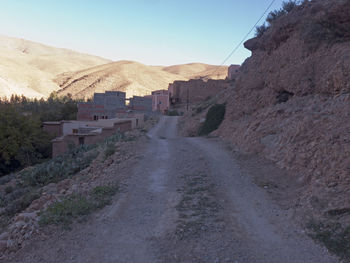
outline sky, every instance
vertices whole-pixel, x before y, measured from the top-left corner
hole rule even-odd
[[[221,64],[227,56],[249,31],[272,1],[270,0],[106,0],[0,0],[0,35],[22,38],[57,47],[67,48],[81,52],[99,56],[115,61],[120,60],[133,60],[149,65],[171,65],[198,62],[217,65]],[[251,54],[242,45],[225,64],[240,64]],[[271,10],[280,8],[283,0],[276,0]],[[254,32],[249,36],[254,37]]]

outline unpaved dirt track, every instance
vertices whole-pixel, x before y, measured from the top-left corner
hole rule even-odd
[[[288,213],[273,203],[262,189],[253,184],[249,176],[242,174],[236,162],[220,143],[204,138],[185,138],[176,136],[177,117],[164,117],[148,135],[150,139],[142,158],[136,167],[131,168],[126,191],[116,198],[113,204],[100,211],[86,223],[76,226],[59,237],[53,237],[43,241],[37,241],[18,252],[10,262],[140,262],[144,263],[163,262],[236,262],[240,263],[309,262],[339,262],[304,234],[302,230],[289,219]]]

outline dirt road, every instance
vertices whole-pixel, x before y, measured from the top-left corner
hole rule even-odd
[[[264,190],[254,184],[249,176],[243,173],[231,154],[217,141],[204,138],[185,138],[176,136],[177,117],[164,117],[156,127],[148,133],[149,141],[145,147],[143,156],[135,167],[130,167],[126,190],[115,198],[113,204],[98,212],[85,223],[75,225],[71,231],[67,231],[62,235],[49,238],[44,241],[37,241],[20,251],[11,262],[128,262],[209,262],[213,263],[226,262],[250,263],[297,262],[339,262],[305,235],[302,230],[292,222],[287,212],[272,202]]]

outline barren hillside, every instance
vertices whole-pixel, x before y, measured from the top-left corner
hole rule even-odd
[[[295,175],[305,186],[302,194],[296,200],[296,206],[303,205],[317,219],[323,218],[329,221],[340,222],[346,226],[350,224],[350,209],[349,205],[350,195],[350,88],[350,18],[349,14],[350,2],[343,0],[333,0],[329,1],[312,1],[295,8],[288,14],[273,22],[272,26],[260,37],[249,40],[244,46],[252,51],[252,56],[241,66],[241,73],[236,82],[236,87],[225,95],[227,102],[227,114],[219,133],[246,151],[259,153],[276,162],[283,168],[292,169]]]
[[[206,79],[211,78],[225,78],[227,75],[227,67],[223,66],[219,68],[216,66],[197,63],[192,64],[178,65],[168,67],[154,66],[149,66],[139,63],[131,61],[119,61],[75,72],[70,72],[59,75],[56,80],[61,89],[58,94],[65,95],[69,93],[78,98],[88,98],[92,96],[94,92],[103,92],[106,90],[120,90],[126,92],[127,97],[135,95],[141,96],[146,95],[151,93],[151,91],[168,88],[168,84],[176,80],[186,80],[192,78],[197,78],[202,77]]]
[[[55,76],[67,71],[74,71],[106,63],[111,61],[105,59],[65,49],[57,48],[21,39],[0,36],[0,96],[10,96],[13,94],[24,95],[30,97],[46,97],[53,91],[59,88],[56,83],[52,81]]]

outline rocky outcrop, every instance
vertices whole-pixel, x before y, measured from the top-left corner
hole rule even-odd
[[[306,185],[300,200],[300,204],[312,211],[313,216],[335,217],[343,223],[350,223],[349,203],[350,197],[350,28],[350,2],[345,0],[316,1],[308,1],[294,9],[288,14],[276,20],[261,37],[252,39],[245,43],[245,47],[252,51],[252,56],[245,61],[235,82],[235,87],[224,94],[227,104],[227,111],[225,119],[217,133],[229,140],[245,151],[261,154],[277,163],[281,167],[293,170],[296,177]],[[334,210],[340,213],[329,212]]]

